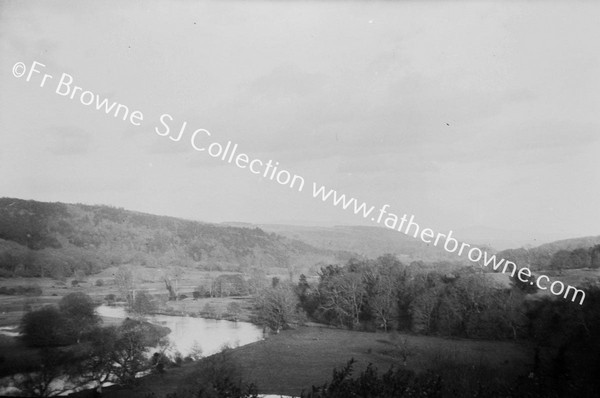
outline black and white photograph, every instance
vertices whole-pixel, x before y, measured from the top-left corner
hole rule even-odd
[[[135,398],[600,398],[600,1],[357,0],[0,0],[0,397]]]

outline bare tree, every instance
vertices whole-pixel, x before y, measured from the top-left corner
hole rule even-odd
[[[398,294],[397,296],[398,286],[397,279],[391,275],[387,275],[384,273],[380,273],[375,278],[373,285],[373,290],[372,295],[369,301],[370,306],[378,321],[387,333],[388,329],[389,323],[398,316]]]
[[[434,312],[438,302],[437,291],[433,289],[425,291],[415,298],[410,305],[410,311],[412,319],[412,325],[415,332],[428,333],[432,330]]]
[[[358,273],[350,272],[348,273],[343,273],[330,277],[322,288],[321,293],[324,299],[321,305],[323,309],[333,312],[342,325],[350,321],[350,326],[357,326],[360,322],[360,314],[363,308],[366,291],[363,281],[363,276]]]
[[[269,287],[262,290],[258,295],[256,300],[256,304],[258,311],[258,318],[278,334],[281,329],[288,328],[290,324],[298,321],[300,317],[298,311],[298,299],[291,286],[284,284],[280,284],[275,287]]]
[[[115,282],[120,292],[125,298],[130,308],[132,306],[134,301],[135,287],[135,278],[133,273],[130,268],[124,266],[120,266],[118,270],[115,272],[114,277]]]
[[[163,279],[169,294],[169,300],[177,300],[178,296],[178,287],[180,279],[183,277],[184,273],[183,269],[179,267],[174,267],[163,275]]]
[[[177,294],[172,282],[170,278],[166,273],[163,277],[164,282],[167,290],[169,294],[169,300],[173,301],[177,300]]]

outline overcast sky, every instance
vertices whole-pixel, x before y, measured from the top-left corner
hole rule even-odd
[[[105,2],[77,0],[65,2],[0,2],[0,196],[52,201],[106,204],[134,210],[213,222],[234,221],[261,223],[366,224],[360,217],[312,198],[308,187],[301,193],[193,150],[187,138],[178,143],[154,133],[161,113],[173,115],[172,128],[186,120],[191,128],[210,130],[213,141],[237,143],[243,152],[265,161],[272,159],[291,172],[377,206],[388,203],[394,212],[414,214],[417,220],[435,229],[481,226],[500,229],[548,232],[569,236],[600,235],[600,3],[590,2],[362,2],[272,1],[224,2],[168,1]],[[53,91],[62,72],[73,76],[75,85],[144,113],[144,123],[137,127],[57,94]],[[44,64],[55,81],[40,89],[39,76],[29,82],[12,75],[13,64],[23,62],[29,67],[34,60]]]

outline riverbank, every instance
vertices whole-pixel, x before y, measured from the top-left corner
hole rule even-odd
[[[22,277],[6,278],[0,278],[0,285],[7,291],[13,290],[14,294],[0,294],[0,327],[18,325],[25,312],[29,309],[37,309],[50,304],[57,304],[62,297],[74,292],[84,292],[94,299],[97,304],[110,303],[106,298],[111,295],[118,300],[123,300],[122,294],[114,282],[114,274],[116,267],[104,270],[96,275],[87,277],[85,281],[79,281],[73,286],[74,279],[63,281],[47,278],[26,278]],[[137,289],[146,291],[153,296],[157,307],[154,313],[162,315],[194,316],[209,319],[219,319],[253,322],[255,313],[252,296],[224,297],[205,297],[194,299],[193,292],[199,281],[209,278],[216,278],[225,272],[211,272],[190,270],[180,282],[179,291],[182,298],[176,301],[167,301],[167,292],[157,270],[131,266],[140,275],[144,275],[147,279],[141,277],[137,284]],[[24,294],[18,293],[26,288],[30,290],[31,294]]]
[[[194,299],[189,297],[182,300],[170,301],[161,306],[157,310],[152,312],[152,314],[163,315],[170,315],[200,317],[207,319],[239,321],[251,323],[256,323],[256,318],[252,296],[243,296],[241,297],[210,297]]]

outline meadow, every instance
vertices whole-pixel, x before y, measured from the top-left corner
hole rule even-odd
[[[297,396],[303,391],[307,391],[314,385],[320,385],[330,380],[333,369],[345,365],[351,358],[355,359],[354,374],[358,374],[371,363],[383,372],[394,366],[420,372],[430,368],[453,373],[454,383],[474,383],[473,373],[478,373],[480,377],[505,377],[509,380],[529,370],[533,359],[533,349],[526,343],[450,339],[402,334],[368,333],[313,326],[309,326],[281,332],[262,341],[231,349],[231,359],[241,368],[241,375],[245,383],[255,382],[261,394],[277,394]],[[107,388],[103,396],[114,398],[141,398],[149,396],[163,397],[185,384],[193,374],[199,362],[185,364],[181,367],[168,369],[165,374],[143,378],[138,386],[126,389],[115,387]]]

